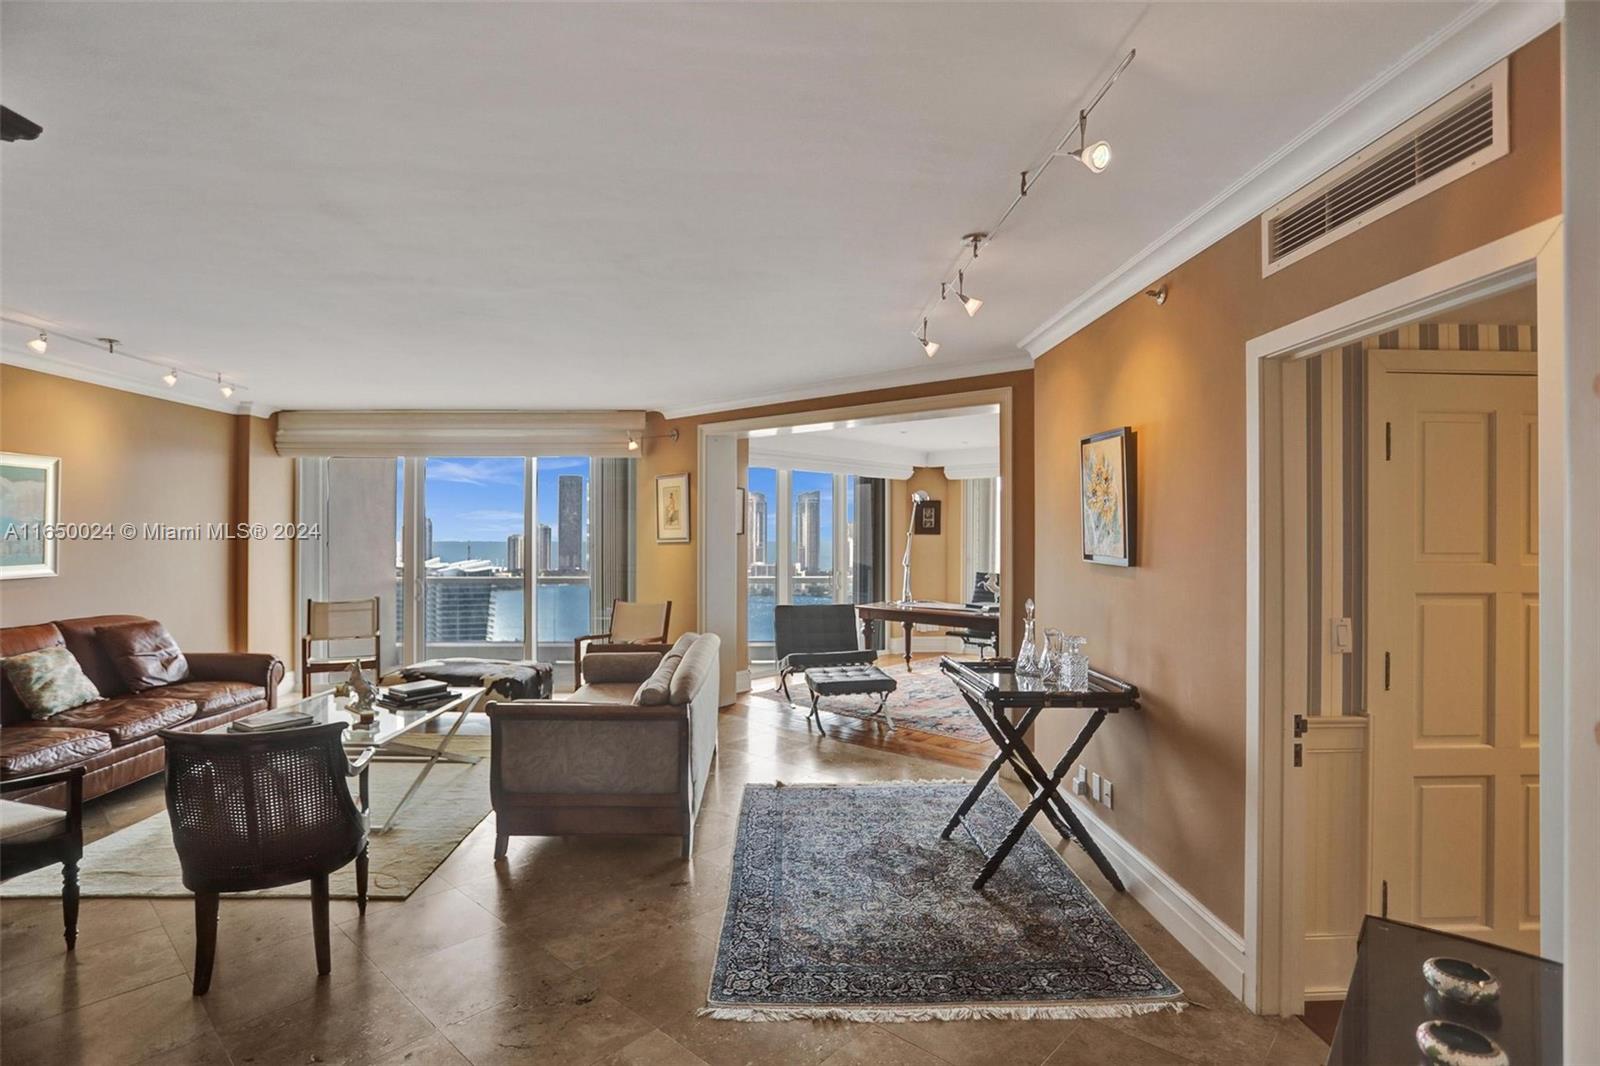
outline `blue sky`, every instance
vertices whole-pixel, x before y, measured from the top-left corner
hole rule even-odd
[[[434,540],[503,542],[508,535],[523,531],[524,460],[516,457],[492,457],[488,458],[430,458],[426,461],[425,500],[427,516],[433,521]],[[586,457],[541,457],[537,463],[537,522],[557,528],[558,480],[561,475],[581,474],[587,485],[590,460]]]

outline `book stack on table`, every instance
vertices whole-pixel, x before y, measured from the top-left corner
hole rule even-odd
[[[382,694],[380,702],[392,708],[403,709],[426,709],[453,698],[453,694],[446,682],[434,680],[420,680],[389,686]]]
[[[295,707],[288,707],[262,712],[233,722],[229,727],[229,731],[246,733],[275,731],[300,727],[313,724],[315,720],[313,716]]]

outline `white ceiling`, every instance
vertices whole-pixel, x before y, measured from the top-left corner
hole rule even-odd
[[[1000,415],[994,404],[957,412],[838,424],[833,423],[751,432],[750,464],[906,479],[916,467],[947,467],[958,477],[998,476]]]
[[[703,408],[896,376],[952,376],[1004,362],[1026,365],[1020,340],[1461,15],[1467,3],[715,5],[6,3],[0,57],[4,103],[46,127],[40,140],[3,148],[0,276],[6,313],[239,380],[257,407]],[[1092,133],[1115,144],[1114,168],[1097,177],[1065,160],[1047,174],[968,275],[968,289],[989,301],[974,321],[947,304],[930,325],[945,346],[931,366],[910,334],[966,231],[990,225],[1119,55],[1133,45],[1139,57],[1095,115]],[[56,343],[48,357],[145,380],[160,372]],[[29,334],[6,326],[8,360]],[[191,379],[177,391],[215,396],[215,387]]]

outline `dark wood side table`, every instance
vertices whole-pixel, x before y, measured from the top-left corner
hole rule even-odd
[[[941,834],[947,840],[958,825],[965,827],[964,819],[1001,768],[1008,762],[1032,798],[972,885],[981,890],[1026,831],[1034,816],[1042,811],[1064,838],[1076,840],[1117,891],[1125,891],[1120,878],[1059,790],[1060,783],[1109,713],[1139,708],[1139,691],[1135,685],[1091,669],[1089,690],[1080,692],[1055,688],[1035,678],[1016,676],[1012,660],[962,661],[944,657],[939,666],[954,683],[999,750]],[[1093,713],[1052,770],[1047,771],[1027,742],[1027,733],[1041,713],[1050,708],[1086,708]],[[1014,722],[1009,712],[1021,712]],[[981,849],[985,844],[972,834]]]
[[[1364,1066],[1375,1063],[1412,1063],[1422,1061],[1414,1033],[1420,1023],[1436,1018],[1465,1024],[1497,1042],[1514,1066],[1562,1063],[1562,965],[1531,955],[1439,931],[1368,915],[1361,928],[1357,959],[1328,1060],[1329,1066]],[[1461,958],[1493,973],[1501,985],[1499,1002],[1487,1009],[1464,1008],[1439,999],[1425,981],[1421,967],[1425,959],[1439,956]]]
[[[1000,628],[999,609],[984,611],[959,604],[928,601],[913,601],[908,604],[881,602],[855,605],[862,636],[862,647],[873,648],[871,625],[879,620],[887,624],[902,623],[904,628],[904,659],[909,669],[912,661],[911,644],[913,627],[918,623],[945,627],[988,631],[995,634],[997,641]]]

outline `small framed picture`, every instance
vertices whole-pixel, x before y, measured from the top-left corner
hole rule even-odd
[[[658,543],[688,543],[690,539],[690,518],[689,473],[660,475],[656,479],[656,519]]]
[[[1080,489],[1082,520],[1082,553],[1085,561],[1127,567],[1134,565],[1135,528],[1134,457],[1134,435],[1128,426],[1082,438],[1080,446]]]
[[[739,486],[736,491],[736,501],[735,532],[736,536],[745,536],[747,531],[747,517],[748,501],[746,489]]]
[[[927,500],[918,505],[914,528],[917,535],[941,535],[941,501],[935,500]]]
[[[59,576],[58,542],[46,529],[59,523],[60,458],[0,452],[0,580]]]

